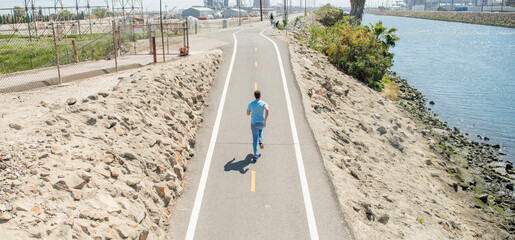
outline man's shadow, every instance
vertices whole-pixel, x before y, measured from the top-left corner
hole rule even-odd
[[[248,154],[244,160],[242,160],[235,162],[235,158],[234,158],[225,164],[224,169],[226,171],[238,171],[242,174],[245,174],[249,169],[250,168],[246,168],[249,164],[254,163],[256,162],[252,161],[253,155],[254,154]]]

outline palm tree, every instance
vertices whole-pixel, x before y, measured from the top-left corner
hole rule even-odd
[[[370,23],[370,26],[367,26],[371,32],[378,40],[380,40],[387,49],[390,47],[394,47],[396,41],[400,39],[392,33],[397,32],[397,28],[391,28],[389,29],[383,26],[382,21],[379,21],[378,23],[374,25]]]

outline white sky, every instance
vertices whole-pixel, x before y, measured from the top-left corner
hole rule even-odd
[[[196,5],[203,5],[203,0],[161,0],[163,5],[163,10],[165,9],[165,5],[167,5],[169,10],[175,7],[179,9],[184,9]],[[310,6],[317,5],[317,6],[329,3],[335,6],[350,7],[350,0],[306,0],[309,7]],[[15,6],[24,6],[24,0],[0,0],[0,8],[11,8]],[[159,0],[142,0],[144,6],[150,10],[159,10]],[[34,0],[36,6],[48,7],[53,6],[54,0]],[[107,1],[111,4],[113,0],[89,0],[90,5],[96,5],[105,6]],[[367,6],[376,6],[391,0],[367,0]],[[64,6],[75,6],[75,0],[62,0]],[[299,6],[301,0],[291,0],[293,6]],[[87,1],[85,0],[78,0],[80,6],[85,6]],[[284,0],[271,0],[272,4],[282,3]],[[242,0],[243,3],[250,5],[254,0]],[[229,0],[229,5],[236,5],[236,0]],[[119,2],[122,0],[114,0]],[[27,0],[29,2],[33,0]]]

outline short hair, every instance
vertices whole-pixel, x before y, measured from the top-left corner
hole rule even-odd
[[[257,90],[255,92],[254,90],[254,95],[256,99],[260,99],[261,95],[261,91]]]

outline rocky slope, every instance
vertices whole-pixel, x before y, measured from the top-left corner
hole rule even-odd
[[[196,131],[202,124],[203,120],[201,116],[206,97],[221,59],[221,51],[215,51],[203,55],[181,59],[167,64],[151,66],[107,77],[100,77],[53,88],[23,93],[3,94],[0,106],[0,230],[6,238],[89,239],[161,239],[168,222],[170,204],[181,194],[183,173],[187,170],[188,161],[194,153]]]
[[[298,83],[302,92],[306,115],[319,145],[326,167],[334,185],[343,211],[358,239],[500,239],[509,237],[509,233],[496,227],[482,210],[474,209],[475,195],[452,187],[456,182],[455,176],[446,171],[454,166],[442,156],[434,139],[424,124],[411,119],[410,115],[396,104],[354,79],[342,73],[327,61],[326,57],[302,44],[291,36],[284,41],[289,41],[291,58]]]

